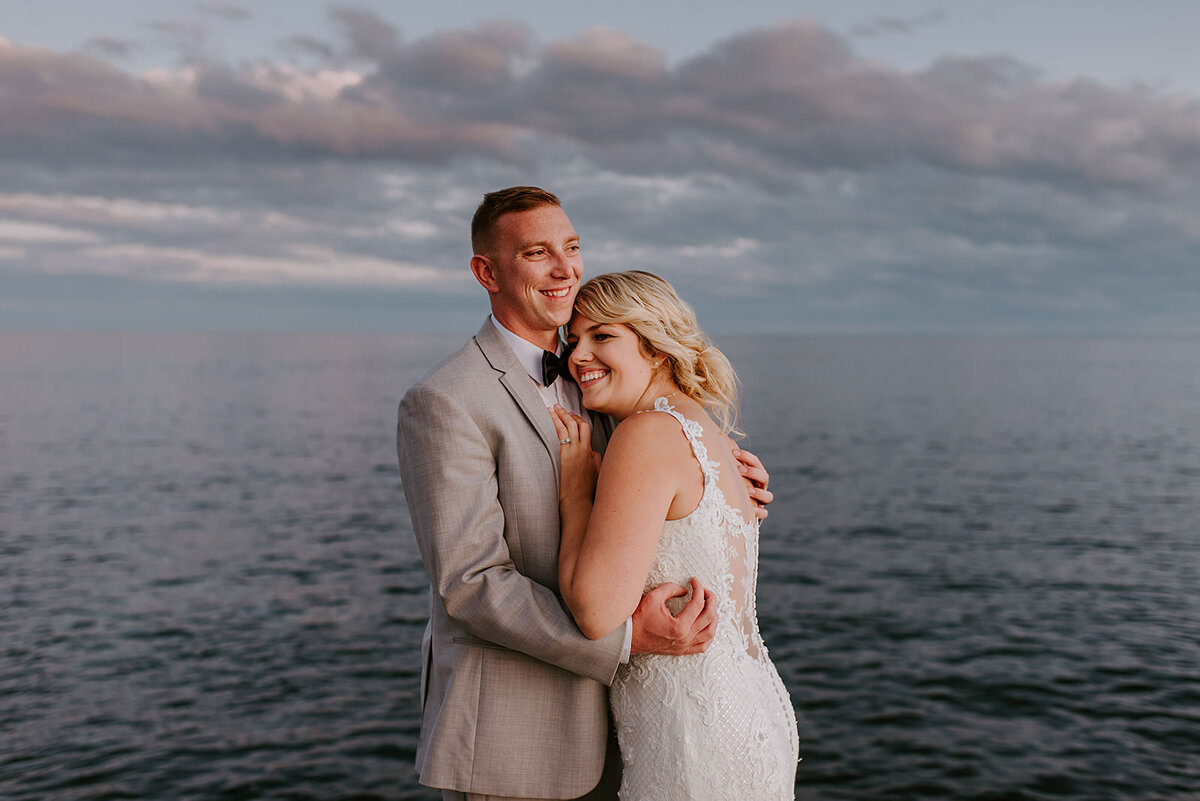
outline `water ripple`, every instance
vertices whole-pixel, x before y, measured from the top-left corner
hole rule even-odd
[[[804,757],[797,786],[800,799],[1186,799],[1200,789],[1200,484],[1200,356],[1186,343],[970,343],[831,340],[736,341],[726,347],[745,382],[748,443],[770,466],[777,499],[763,530],[760,617],[765,639],[797,706]],[[14,801],[53,799],[435,799],[414,778],[420,641],[429,597],[393,461],[394,410],[399,393],[459,338],[212,335],[159,337],[38,335],[6,339],[0,349],[5,465],[0,486],[0,797]]]

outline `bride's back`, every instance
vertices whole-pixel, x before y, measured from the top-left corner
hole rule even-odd
[[[700,488],[698,503],[680,517],[665,519],[646,583],[647,590],[666,582],[686,585],[693,575],[716,594],[718,607],[715,637],[705,653],[686,656],[633,655],[619,670],[609,693],[624,764],[621,797],[667,801],[748,798],[782,801],[792,798],[797,749],[795,718],[787,692],[767,655],[758,631],[755,608],[758,544],[758,528],[749,497],[724,435],[694,401],[681,400],[677,410],[664,398],[657,398],[653,410],[676,418],[691,449]],[[677,497],[695,497],[681,491]]]
[[[757,571],[757,520],[749,494],[732,452],[732,444],[698,402],[687,398],[674,399],[658,398],[653,411],[676,417],[689,448],[679,450],[677,457],[691,463],[684,473],[693,475],[679,491],[669,513],[646,585],[647,590],[668,580],[685,585],[694,574],[720,597],[720,614],[724,621],[724,634],[754,658],[758,658],[761,641],[758,634],[755,599]]]

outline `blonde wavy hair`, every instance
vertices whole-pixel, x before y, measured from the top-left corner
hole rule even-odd
[[[726,435],[741,436],[736,427],[738,409],[739,381],[727,357],[714,346],[699,327],[694,310],[678,296],[669,282],[651,273],[637,270],[597,275],[580,288],[573,311],[598,323],[626,325],[637,335],[644,350],[651,357],[662,357],[672,379],[682,392],[702,405]]]

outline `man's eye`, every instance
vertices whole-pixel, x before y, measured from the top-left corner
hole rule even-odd
[[[581,251],[581,246],[577,244],[571,245],[567,247],[568,252],[575,253]]]

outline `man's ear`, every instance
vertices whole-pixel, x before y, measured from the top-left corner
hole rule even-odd
[[[483,255],[475,254],[470,261],[470,268],[477,280],[489,293],[494,294],[499,292],[500,288],[496,278],[494,266],[489,258]]]

